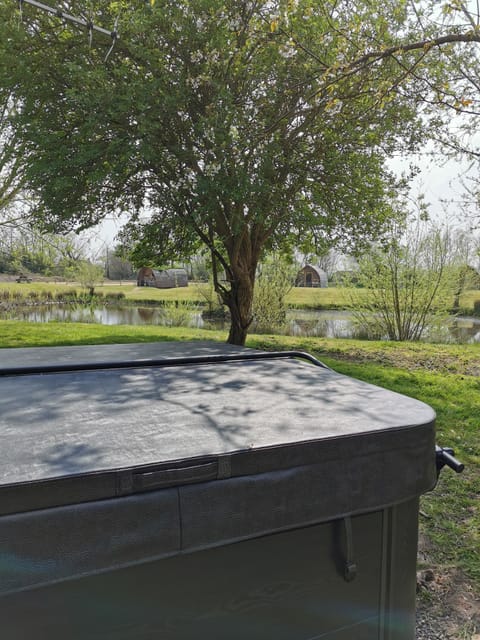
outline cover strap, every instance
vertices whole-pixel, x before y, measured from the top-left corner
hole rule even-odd
[[[345,555],[344,578],[346,582],[350,582],[354,580],[357,574],[357,565],[354,557],[353,536],[351,516],[347,516],[343,518],[346,549]]]

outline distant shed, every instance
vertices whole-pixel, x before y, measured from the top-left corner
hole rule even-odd
[[[155,277],[155,281],[153,285],[158,288],[167,288],[184,287],[188,286],[188,277],[187,272],[183,269],[166,269],[168,270],[154,271]]]
[[[324,288],[328,287],[328,278],[326,272],[318,267],[311,265],[306,265],[298,272],[294,286],[301,287],[313,287]]]
[[[142,268],[138,271],[137,278],[137,286],[147,286],[159,288],[167,288],[184,287],[188,286],[188,277],[187,272],[183,269],[170,269],[159,271],[148,268]]]

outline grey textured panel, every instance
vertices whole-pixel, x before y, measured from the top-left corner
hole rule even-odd
[[[388,509],[352,518],[354,557],[358,567],[357,579],[346,584],[342,576],[346,552],[341,522],[333,522],[191,554],[144,562],[102,573],[90,569],[90,575],[24,591],[0,593],[0,618],[2,622],[2,640],[34,639],[39,640],[89,640],[97,638],[104,640],[196,640],[200,638],[239,640],[309,640],[323,638],[330,640],[369,640],[373,639],[414,640],[416,529],[418,503],[416,499]],[[125,534],[112,535],[113,528],[107,525],[103,537],[86,536],[83,542],[85,566],[89,566],[89,553],[97,558],[105,553],[113,570],[126,558],[119,551],[118,538]],[[50,557],[50,569],[71,563],[72,538],[61,544]]]
[[[360,440],[364,434],[404,430],[406,435],[409,429],[433,423],[434,413],[428,406],[415,400],[298,361],[228,363],[178,367],[166,369],[106,370],[84,372],[0,378],[0,484],[6,485],[144,465],[243,452],[351,437],[357,437],[360,456],[362,452]]]
[[[147,561],[150,557],[163,557],[178,553],[181,546],[181,530],[179,516],[177,490],[172,489],[116,500],[91,502],[87,504],[48,509],[8,516],[0,517],[0,594],[12,592],[60,580],[95,574],[121,566]]]
[[[337,640],[350,638],[368,639],[378,637],[380,598],[382,512],[353,518],[353,530],[359,571],[356,581],[346,584],[342,575],[344,550],[338,523],[332,523],[271,536],[210,550],[144,564],[20,593],[0,596],[0,618],[2,622],[2,640],[15,640],[32,637],[36,640],[90,640],[95,637],[104,640],[196,640],[203,638],[238,640],[306,640],[323,637]]]
[[[287,530],[291,530],[389,506],[399,499],[400,489],[390,477],[364,474],[365,468],[361,459],[348,466],[348,473],[338,474],[338,464],[345,470],[348,463],[339,459],[330,462],[220,481],[194,484],[121,498],[42,510],[0,517],[0,593],[146,561],[218,547]],[[418,483],[426,480],[422,477],[409,476],[403,480],[402,495],[403,500],[418,496]],[[400,450],[390,454],[384,461],[385,467],[391,464],[394,472],[401,472],[403,456],[409,452]]]
[[[386,599],[386,624],[388,640],[402,640],[406,637],[415,638],[416,569],[417,563],[418,515],[418,499],[399,505],[385,513],[388,522],[387,539],[387,546],[388,558],[386,562],[387,584],[384,595]],[[406,630],[409,630],[410,636],[405,635]]]
[[[246,539],[275,532],[337,519],[347,515],[371,511],[415,498],[434,482],[428,475],[423,467],[402,477],[410,451],[401,448],[385,454],[375,462],[379,463],[378,468],[371,469],[362,458],[343,459],[280,471],[204,484],[194,484],[179,488],[182,528],[182,548],[186,550],[206,548],[219,544]]]
[[[99,345],[15,348],[0,349],[0,370],[6,370],[22,366],[93,363],[102,362],[118,362],[124,360],[140,361],[154,359],[169,359],[181,356],[205,356],[219,354],[237,353],[246,349],[231,345],[207,341],[188,341],[184,342],[172,341],[159,342]]]

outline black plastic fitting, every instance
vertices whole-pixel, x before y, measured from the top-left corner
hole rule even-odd
[[[436,460],[437,474],[439,474],[441,470],[444,466],[447,466],[454,470],[457,473],[461,473],[464,469],[464,464],[454,457],[455,453],[453,449],[446,447],[441,447],[436,444]]]

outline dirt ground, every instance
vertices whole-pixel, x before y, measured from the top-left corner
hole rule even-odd
[[[417,574],[417,638],[423,640],[480,640],[480,595],[470,580],[458,569],[435,566],[429,563],[428,544],[420,535],[419,546],[419,563],[422,568]]]
[[[459,571],[455,569],[444,571],[433,568],[419,572],[417,580],[418,597],[417,602],[417,618],[419,628],[417,638],[428,640],[480,640],[480,599],[475,595],[472,585]]]

